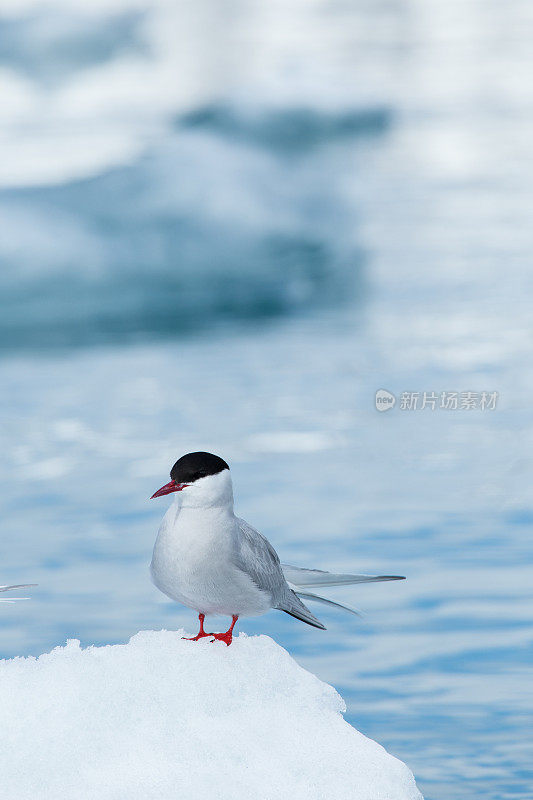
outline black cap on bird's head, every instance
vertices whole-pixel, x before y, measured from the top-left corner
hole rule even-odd
[[[162,487],[153,495],[151,499],[182,490],[199,479],[218,474],[224,470],[229,468],[228,464],[221,458],[213,454],[205,452],[194,452],[183,456],[175,462],[170,472],[171,481]]]

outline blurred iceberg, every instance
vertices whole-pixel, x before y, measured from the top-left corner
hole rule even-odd
[[[195,132],[172,138],[131,165],[114,169],[94,177],[57,186],[5,190],[0,196],[0,211],[6,228],[0,244],[2,311],[0,318],[0,340],[12,346],[31,344],[66,344],[104,340],[117,337],[170,334],[202,329],[217,319],[257,319],[351,296],[361,257],[352,236],[342,232],[346,209],[332,173],[330,185],[322,185],[320,170],[306,164],[289,168],[270,154],[240,146],[206,133]]]
[[[220,321],[253,321],[356,297],[361,280],[362,253],[358,243],[353,183],[357,175],[354,144],[362,137],[382,134],[390,124],[388,105],[378,98],[355,97],[349,81],[331,80],[321,57],[305,75],[287,64],[301,45],[295,32],[286,28],[291,9],[264,10],[259,2],[224,15],[208,2],[196,6],[164,1],[113,0],[82,7],[68,0],[26,0],[21,4],[6,4],[0,14],[0,143],[4,155],[0,167],[0,210],[3,232],[0,242],[0,346],[10,348],[84,344],[175,335],[204,329]],[[342,46],[344,31],[333,25],[332,30]]]

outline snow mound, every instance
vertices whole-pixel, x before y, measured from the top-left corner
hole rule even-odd
[[[335,690],[301,667],[269,637],[240,635],[229,649],[224,643],[182,641],[183,632],[141,631],[126,644],[82,649],[75,639],[43,656],[0,661],[0,702],[2,710],[2,743],[0,761],[2,796],[26,800],[67,798],[109,800],[165,799],[256,800],[421,800],[412,775],[405,765],[343,720],[344,703]]]

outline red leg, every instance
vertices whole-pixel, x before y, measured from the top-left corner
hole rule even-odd
[[[182,639],[193,641],[197,641],[201,638],[207,637],[215,635],[211,633],[205,632],[204,627],[205,614],[201,613],[199,615],[200,628],[198,634],[194,637],[182,637]]]
[[[229,629],[224,633],[218,633],[212,634],[214,637],[213,641],[217,640],[225,642],[228,646],[232,643],[232,636],[234,627],[238,619],[238,615],[232,615],[232,623]]]

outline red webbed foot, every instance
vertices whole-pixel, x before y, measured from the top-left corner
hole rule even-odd
[[[205,632],[204,627],[205,614],[199,614],[200,629],[198,633],[195,637],[182,637],[182,639],[192,641],[197,641],[202,638],[212,636],[216,634]]]
[[[210,634],[214,637],[211,642],[218,641],[224,641],[228,647],[232,643],[233,633],[233,629],[238,619],[238,615],[232,615],[232,623],[230,627],[225,633],[220,633]]]

